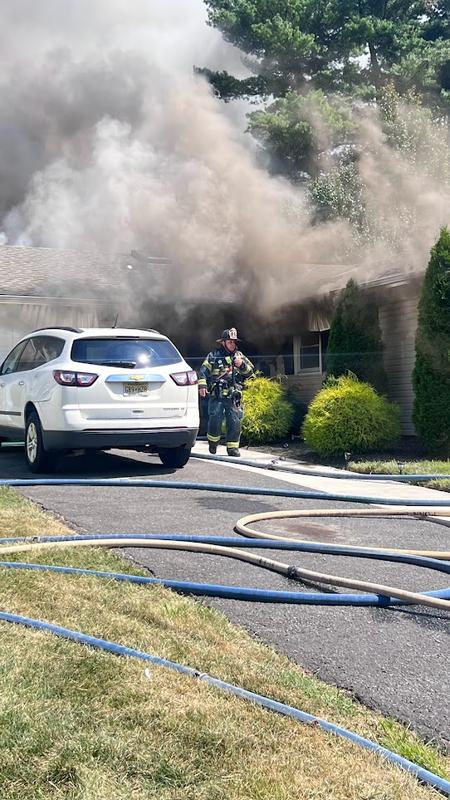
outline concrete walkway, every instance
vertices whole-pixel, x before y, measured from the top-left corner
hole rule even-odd
[[[241,448],[241,460],[251,460],[263,464],[269,462],[300,467],[306,471],[300,475],[287,472],[270,470],[269,474],[272,479],[290,483],[302,488],[344,496],[349,495],[360,497],[372,496],[389,500],[389,498],[397,499],[414,500],[420,505],[421,500],[428,500],[439,501],[440,498],[446,501],[450,501],[450,493],[438,491],[424,487],[393,480],[381,480],[371,481],[369,476],[365,479],[349,477],[355,473],[330,467],[316,466],[287,459],[280,460],[271,454],[250,449]],[[238,459],[232,462],[227,462],[227,466],[239,470],[251,472],[260,472],[259,468],[241,464]],[[198,441],[192,452],[192,456],[209,454],[207,442]],[[450,516],[437,516],[429,519],[435,522],[450,527]],[[219,447],[217,455],[226,455],[225,447]],[[391,506],[383,505],[382,508],[400,508],[396,505]],[[343,480],[342,475],[350,476]],[[326,471],[327,477],[322,476]]]

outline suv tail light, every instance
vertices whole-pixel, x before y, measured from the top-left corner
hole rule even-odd
[[[80,372],[64,371],[57,370],[53,372],[54,379],[57,383],[63,386],[70,386],[87,387],[92,385],[97,380],[98,374]]]
[[[198,381],[197,373],[193,370],[190,371],[171,374],[170,378],[179,386],[197,385]]]

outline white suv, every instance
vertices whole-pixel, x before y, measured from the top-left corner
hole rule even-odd
[[[21,339],[5,360],[0,370],[0,440],[25,441],[26,460],[33,473],[51,470],[57,454],[79,449],[95,449],[126,448],[158,453],[163,465],[175,468],[183,467],[188,461],[199,427],[197,376],[168,338],[153,330],[109,329],[79,329],[66,327],[41,329]]]

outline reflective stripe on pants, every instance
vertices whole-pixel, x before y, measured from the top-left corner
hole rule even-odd
[[[208,407],[209,420],[208,421],[208,441],[215,443],[219,442],[221,434],[223,418],[225,415],[226,429],[227,448],[238,448],[241,432],[241,423],[243,415],[242,409],[235,406],[230,398],[224,398],[218,399],[214,397],[210,397]]]

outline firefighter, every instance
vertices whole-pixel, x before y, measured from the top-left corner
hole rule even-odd
[[[221,338],[216,340],[220,346],[210,352],[201,367],[199,375],[199,391],[202,398],[209,394],[208,412],[209,416],[208,425],[208,432],[209,452],[215,455],[221,435],[223,417],[225,416],[226,428],[227,452],[229,456],[240,457],[239,446],[243,413],[241,402],[243,383],[245,379],[251,376],[254,371],[253,363],[237,349],[238,338],[236,328],[231,328],[223,331]]]

